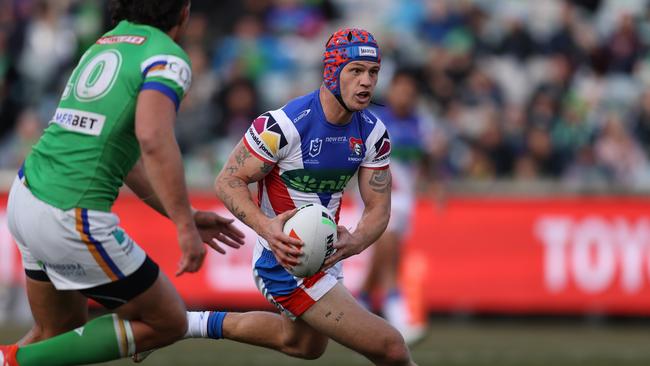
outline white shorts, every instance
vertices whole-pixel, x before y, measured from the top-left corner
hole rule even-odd
[[[324,272],[319,272],[311,277],[303,278],[295,277],[280,265],[271,251],[265,248],[258,238],[253,257],[253,273],[256,285],[260,291],[267,299],[271,303],[293,320],[300,316],[313,305],[339,282],[343,280],[342,267],[341,262]]]
[[[398,189],[391,192],[391,214],[386,231],[396,233],[402,237],[406,235],[410,229],[415,198],[412,192],[405,192]]]
[[[20,179],[16,178],[10,191],[7,210],[9,228],[20,250],[24,269],[35,271],[45,271],[48,277],[58,290],[81,290],[95,287],[122,279],[136,271],[146,259],[146,254],[119,226],[119,218],[112,213],[78,208],[67,210],[58,209],[36,198]]]

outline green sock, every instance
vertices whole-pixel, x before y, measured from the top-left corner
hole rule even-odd
[[[110,361],[132,355],[135,350],[135,341],[129,321],[121,320],[114,313],[94,319],[81,327],[74,330],[49,339],[19,348],[17,355],[17,360],[20,366],[39,366],[43,365],[58,366],[87,364]]]

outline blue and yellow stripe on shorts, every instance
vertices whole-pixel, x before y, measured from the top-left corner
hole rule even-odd
[[[88,217],[88,210],[83,208],[75,208],[76,225],[76,229],[79,233],[82,240],[86,245],[89,251],[97,263],[107,276],[113,281],[124,278],[124,275],[110,257],[100,242],[95,239],[90,233]]]

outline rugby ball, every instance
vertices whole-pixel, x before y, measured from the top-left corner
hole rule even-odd
[[[300,207],[294,216],[287,220],[282,231],[291,237],[300,239],[304,244],[302,248],[302,253],[299,258],[300,263],[294,267],[288,268],[290,273],[297,277],[308,277],[317,273],[321,268],[325,260],[335,252],[333,245],[337,240],[337,233],[336,224],[329,212],[323,205],[311,203]]]

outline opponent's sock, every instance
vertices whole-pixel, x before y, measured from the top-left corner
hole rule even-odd
[[[204,311],[202,312],[187,312],[188,328],[185,338],[205,338],[222,339],[223,321],[228,312],[218,312]]]
[[[130,322],[119,318],[114,314],[110,314],[95,319],[76,329],[44,341],[20,347],[17,354],[17,360],[20,366],[59,366],[89,364],[109,361],[133,355],[135,351],[135,341]]]

